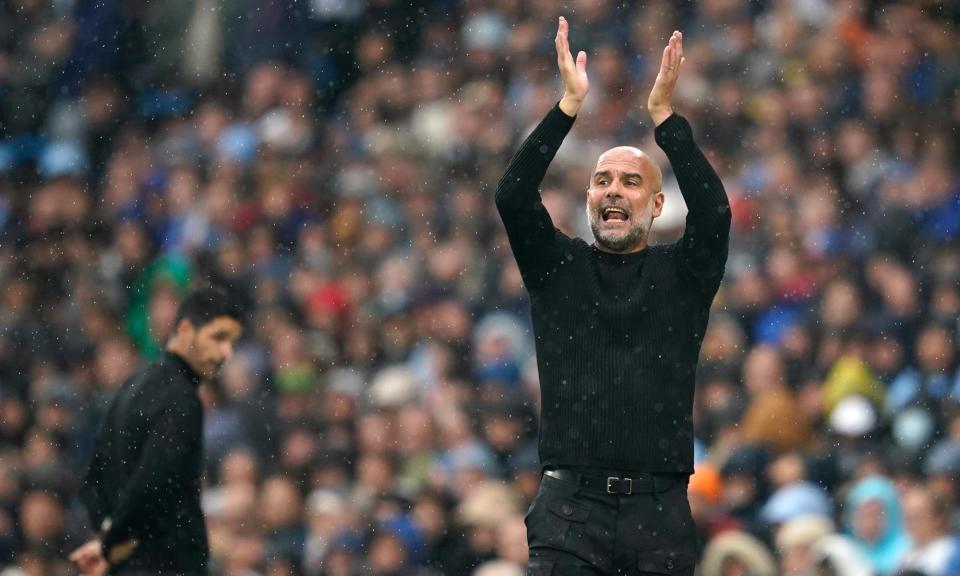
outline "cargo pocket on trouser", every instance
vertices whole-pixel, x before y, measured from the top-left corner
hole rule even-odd
[[[561,499],[548,499],[543,503],[547,513],[541,513],[536,515],[540,521],[534,529],[535,538],[532,542],[536,544],[538,539],[546,546],[568,550],[571,546],[571,532],[576,526],[586,523],[590,513],[589,508],[572,501]]]
[[[613,535],[607,528],[600,510],[594,511],[595,502],[583,502],[568,496],[547,493],[539,496],[527,517],[528,538],[531,558],[553,561],[553,576],[566,576],[570,574],[594,574],[598,570],[607,572],[611,568]]]
[[[531,548],[541,547],[561,549],[566,549],[568,537],[572,525],[582,524],[586,522],[590,512],[589,508],[570,500],[547,497],[542,499],[538,497],[527,516],[526,521],[528,533],[528,540]]]
[[[688,573],[693,574],[692,569],[696,561],[696,549],[690,545],[676,548],[646,551],[638,553],[638,567],[641,574],[659,574],[668,575]]]

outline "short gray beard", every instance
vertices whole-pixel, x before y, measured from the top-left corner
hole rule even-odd
[[[600,227],[601,216],[597,212],[587,207],[587,214],[589,223],[594,237],[597,244],[612,252],[624,252],[636,246],[640,239],[645,238],[648,232],[648,227],[641,222],[635,224],[631,226],[627,234],[619,238],[613,238],[605,237]]]

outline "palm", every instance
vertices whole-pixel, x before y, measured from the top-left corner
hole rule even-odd
[[[589,82],[586,70],[586,53],[580,50],[575,61],[569,48],[568,35],[569,26],[565,18],[560,17],[556,41],[557,57],[558,65],[564,86],[564,96],[573,98],[582,102],[589,90]]]
[[[681,66],[685,60],[683,56],[682,36],[681,32],[674,32],[664,50],[660,67],[653,87],[648,98],[648,109],[654,118],[656,125],[667,118],[672,112],[672,97],[679,75]]]
[[[589,81],[585,70],[578,69],[577,68],[573,85],[572,95],[583,99],[589,91]]]

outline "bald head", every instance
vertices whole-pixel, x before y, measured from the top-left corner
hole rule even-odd
[[[628,146],[617,146],[606,151],[599,156],[595,170],[595,174],[610,166],[633,166],[649,185],[649,190],[655,193],[661,191],[662,185],[662,173],[658,165],[644,152],[636,147]]]
[[[662,174],[656,163],[644,152],[634,147],[620,146],[606,151],[599,158],[587,192],[586,213],[598,248],[604,251],[619,253],[635,252],[643,249],[647,246],[648,235],[653,219],[659,216],[662,210],[664,199],[662,191]]]

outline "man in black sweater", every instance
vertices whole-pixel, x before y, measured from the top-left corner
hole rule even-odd
[[[209,551],[204,521],[200,505],[201,485],[203,412],[197,389],[203,380],[214,376],[231,354],[242,329],[240,310],[224,291],[206,287],[190,293],[180,305],[173,334],[162,357],[124,384],[112,401],[101,428],[80,495],[94,526],[100,529],[99,537],[78,548],[70,557],[85,574],[206,574]]]
[[[671,110],[671,99],[683,59],[681,33],[674,32],[664,50],[659,73],[648,100],[657,142],[667,155],[689,210],[682,239],[673,245],[648,246],[648,232],[664,204],[659,167],[646,155],[633,147],[615,147],[600,156],[587,191],[587,214],[596,241],[591,245],[556,230],[538,194],[538,186],[577,114],[589,88],[584,51],[574,60],[568,46],[568,23],[561,17],[556,40],[558,62],[565,89],[563,97],[519,148],[498,185],[496,202],[531,301],[542,396],[539,453],[544,470],[540,489],[526,518],[531,558],[528,574],[693,574],[696,555],[695,529],[686,496],[687,479],[693,470],[692,406],[696,365],[711,303],[719,287],[727,255],[731,211],[722,184],[693,139],[689,123]]]

